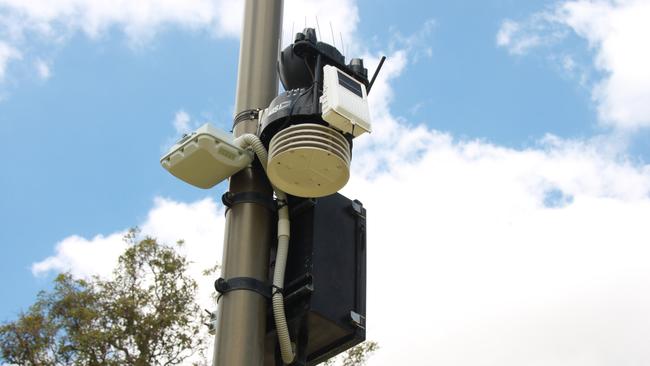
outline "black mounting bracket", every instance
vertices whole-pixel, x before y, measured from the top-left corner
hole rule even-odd
[[[271,286],[267,283],[251,277],[234,277],[227,280],[220,278],[216,280],[214,285],[216,290],[220,294],[217,300],[218,301],[222,295],[232,291],[241,290],[246,290],[255,292],[270,300],[271,296]]]
[[[266,208],[273,213],[275,213],[277,209],[276,203],[272,196],[268,196],[258,192],[250,191],[252,192],[243,192],[235,193],[227,192],[222,195],[222,202],[226,207],[231,208],[235,205],[241,203],[255,203],[261,205]]]

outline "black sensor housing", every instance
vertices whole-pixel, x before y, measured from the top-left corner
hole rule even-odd
[[[261,117],[259,133],[260,138],[267,149],[273,136],[282,130],[292,125],[304,123],[312,123],[328,125],[321,117],[320,97],[322,96],[323,74],[323,66],[328,65],[334,66],[365,86],[369,91],[369,85],[367,69],[363,65],[363,60],[359,58],[353,58],[346,66],[345,58],[336,47],[318,40],[314,28],[307,28],[296,34],[294,43],[282,50],[278,58],[277,67],[279,78],[285,90],[274,99]],[[350,143],[353,137],[343,134]]]

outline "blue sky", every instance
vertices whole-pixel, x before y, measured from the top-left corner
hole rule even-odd
[[[642,218],[650,214],[650,143],[650,79],[644,61],[650,62],[645,17],[650,16],[649,1],[505,1],[406,2],[358,0],[285,2],[285,33],[302,28],[305,18],[313,27],[316,13],[322,26],[331,22],[355,57],[362,54],[372,66],[383,53],[389,58],[371,98],[374,132],[355,143],[355,170],[345,193],[366,203],[376,231],[370,234],[369,310],[378,325],[368,333],[383,345],[375,364],[394,364],[403,350],[412,349],[412,364],[502,364],[624,364],[632,359],[650,361],[650,353],[634,337],[647,340],[650,321],[647,310],[650,272],[647,268],[649,235]],[[219,200],[224,184],[205,192],[178,181],[161,168],[157,160],[183,129],[209,122],[228,130],[232,118],[238,53],[241,3],[215,0],[172,1],[157,7],[150,0],[106,6],[99,1],[0,0],[0,153],[4,158],[0,179],[0,237],[5,259],[0,271],[3,291],[0,320],[9,320],[31,303],[38,290],[47,289],[55,272],[68,269],[79,276],[108,273],[121,246],[119,236],[135,224],[166,240],[187,239],[189,255],[206,265],[220,259],[223,212]],[[427,247],[421,276],[432,278],[432,293],[413,298],[408,306],[426,313],[421,327],[390,320],[393,303],[382,298],[380,283],[392,281],[378,270],[396,260],[411,269],[420,262],[390,252],[391,239],[404,241],[404,254]],[[409,345],[386,331],[420,333]],[[405,195],[401,203],[386,203],[386,192]],[[409,193],[418,190],[429,192],[419,201]],[[441,351],[425,358],[429,345]],[[405,213],[403,223],[394,217],[395,211]],[[597,337],[603,333],[628,337]]]

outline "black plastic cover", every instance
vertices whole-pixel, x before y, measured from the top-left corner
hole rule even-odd
[[[286,309],[292,340],[298,343],[298,358],[295,365],[315,365],[348,349],[365,340],[366,290],[366,211],[360,202],[350,200],[339,193],[316,199],[304,199],[292,198],[289,203],[291,210],[291,236],[284,291]],[[272,314],[268,311],[265,366],[281,365],[278,354],[276,334]],[[271,262],[271,274],[274,267]]]
[[[314,103],[313,88],[305,88],[290,90],[282,93],[273,99],[266,111],[262,116],[260,123],[260,138],[267,148],[270,140],[277,132],[291,125],[301,123],[315,123],[325,125],[328,124],[322,120],[320,113],[320,105]]]
[[[278,73],[282,84],[285,90],[289,90],[309,87],[313,82],[313,72],[315,65],[315,59],[311,57],[305,58],[296,55],[293,51],[293,45],[289,45],[280,53],[278,61]]]
[[[260,123],[259,134],[262,141],[267,148],[272,137],[280,131],[292,125],[304,123],[315,123],[327,126],[328,124],[322,119],[320,101],[322,95],[323,69],[324,65],[331,65],[348,74],[350,78],[341,73],[343,86],[360,96],[361,92],[360,83],[368,87],[367,70],[363,65],[363,60],[358,58],[352,59],[349,65],[345,65],[345,58],[336,47],[317,40],[315,29],[307,28],[301,32],[297,33],[294,43],[285,48],[279,55],[277,67],[280,80],[286,91],[277,96],[265,110]],[[343,135],[351,144],[353,135]]]
[[[314,104],[313,88],[306,88],[287,91],[280,94],[273,100],[262,117],[260,124],[260,139],[266,148],[269,148],[270,141],[276,133],[292,125],[307,123],[321,124],[328,127],[328,123],[323,120],[320,113],[320,104]],[[348,141],[350,148],[350,152],[352,152],[353,142],[353,136],[350,134],[340,134]]]

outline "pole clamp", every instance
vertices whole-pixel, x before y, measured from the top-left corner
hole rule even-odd
[[[249,192],[245,192],[235,193],[227,192],[222,195],[222,203],[230,209],[234,205],[242,203],[255,203],[261,205],[266,208],[273,213],[275,213],[277,209],[276,203],[272,197],[258,192],[251,191]]]
[[[218,302],[222,295],[232,291],[241,290],[253,291],[268,299],[271,299],[271,286],[267,283],[251,277],[234,277],[227,280],[220,278],[215,281],[214,285],[216,290],[219,294],[216,301]]]
[[[234,129],[239,123],[250,120],[258,120],[261,109],[246,109],[236,114],[233,123],[232,129],[235,130]]]

